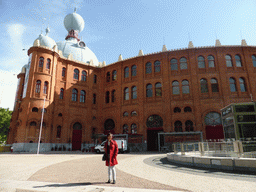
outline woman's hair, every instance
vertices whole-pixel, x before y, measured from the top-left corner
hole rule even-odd
[[[108,136],[112,136],[113,138],[113,134],[112,133],[108,133],[107,136],[108,138]]]

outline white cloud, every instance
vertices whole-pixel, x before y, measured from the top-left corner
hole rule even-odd
[[[16,24],[9,24],[5,26],[8,35],[5,41],[3,42],[2,43],[5,48],[4,53],[2,53],[2,57],[0,59],[1,65],[0,69],[5,70],[16,70],[14,71],[20,70],[23,65],[27,63],[28,57],[26,54],[26,52],[22,51],[24,48],[23,39],[26,28],[25,26],[19,23],[14,23]]]
[[[0,70],[0,107],[5,108],[9,108],[10,110],[14,110],[13,109],[16,93],[18,79],[17,78],[17,74],[15,74],[11,71],[8,71]]]

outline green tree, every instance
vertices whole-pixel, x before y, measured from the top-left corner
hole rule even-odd
[[[0,108],[0,144],[4,143],[7,139],[7,135],[9,131],[10,122],[12,114],[12,111],[9,111],[9,109]]]

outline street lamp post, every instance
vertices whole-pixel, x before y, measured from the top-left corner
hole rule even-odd
[[[37,155],[39,155],[40,146],[41,136],[42,130],[43,120],[45,108],[45,99],[44,97],[44,101],[42,114],[40,128],[39,136],[38,143]]]

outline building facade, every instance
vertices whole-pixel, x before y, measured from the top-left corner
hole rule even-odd
[[[16,151],[26,151],[37,144],[41,123],[42,127],[41,141],[45,151],[52,150],[61,144],[66,150],[82,150],[83,144],[92,143],[95,135],[108,132],[142,136],[142,142],[147,145],[147,150],[157,150],[157,132],[191,132],[202,131],[204,139],[218,139],[223,138],[223,130],[221,124],[220,109],[231,103],[247,102],[256,97],[256,47],[247,45],[244,39],[240,46],[222,46],[217,39],[215,46],[203,47],[196,47],[190,42],[188,48],[168,51],[164,45],[161,52],[144,55],[141,49],[138,56],[123,60],[121,55],[116,63],[106,65],[98,61],[93,52],[78,38],[78,34],[83,28],[83,19],[75,12],[66,16],[64,23],[68,33],[65,41],[57,43],[48,36],[49,29],[46,30],[46,35],[41,35],[35,41],[33,46],[28,50],[29,62],[23,67],[21,72],[18,76],[19,81],[13,114],[7,143],[14,145]],[[41,122],[43,112],[43,121]]]

